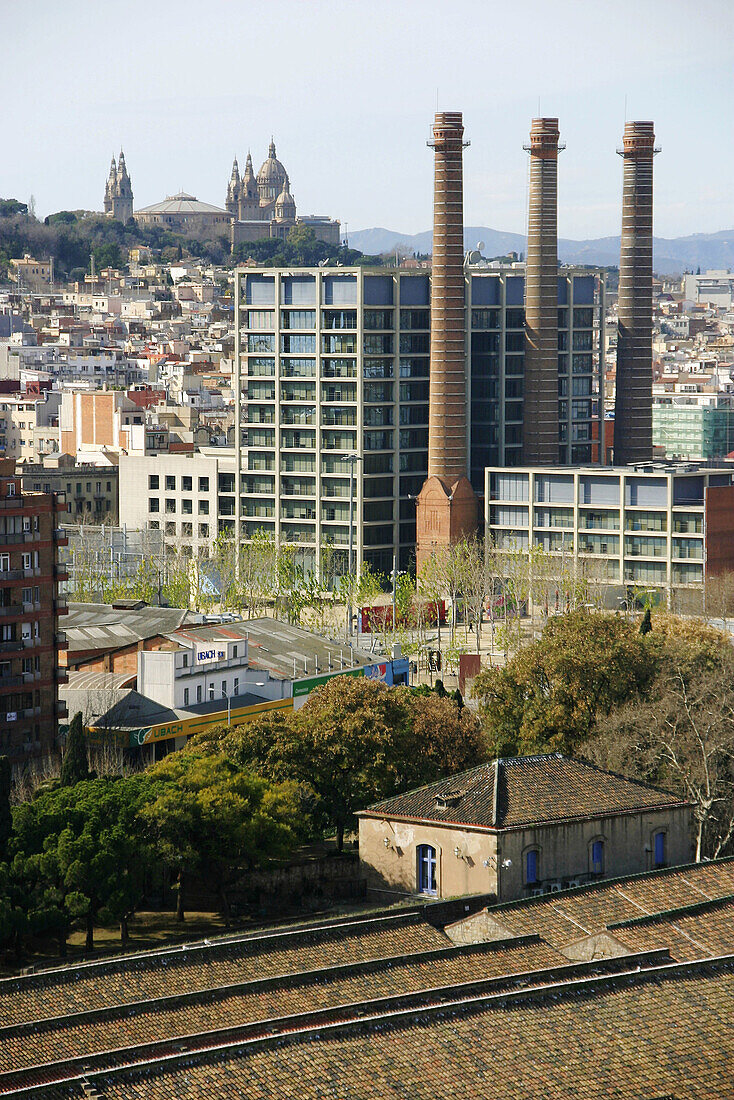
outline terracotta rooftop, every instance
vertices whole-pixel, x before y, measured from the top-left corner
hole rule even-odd
[[[471,770],[379,802],[362,811],[359,816],[431,821],[471,826],[495,830],[574,819],[617,814],[658,807],[684,805],[675,795],[634,780],[604,771],[591,764],[558,753],[496,760]]]
[[[495,928],[489,940],[456,946],[423,918],[438,906],[368,915],[101,960],[0,981],[0,1093],[19,1088],[33,1100],[56,1100],[97,1095],[109,1100],[216,1100],[223,1096],[256,1100],[456,1100],[546,1100],[550,1096],[580,1100],[694,1100],[733,1096],[734,1033],[730,1018],[734,979],[734,858],[646,873],[489,908],[447,928],[489,917]],[[602,929],[592,952],[573,954],[581,936]]]

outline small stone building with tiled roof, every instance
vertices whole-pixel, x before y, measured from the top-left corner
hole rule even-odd
[[[389,894],[427,894],[445,898],[465,894],[491,894],[501,901],[557,891],[581,883],[685,863],[691,858],[690,805],[673,794],[559,754],[493,760],[472,770],[379,802],[358,813],[360,855],[371,889]]]

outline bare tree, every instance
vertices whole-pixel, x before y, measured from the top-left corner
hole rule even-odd
[[[633,700],[600,722],[597,734],[584,751],[602,765],[672,787],[692,803],[695,826],[695,859],[714,858],[730,850],[734,832],[734,652],[725,644],[714,660],[692,661],[682,647],[672,653],[644,699]]]

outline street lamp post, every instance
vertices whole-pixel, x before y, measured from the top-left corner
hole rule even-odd
[[[349,513],[348,568],[349,577],[348,584],[348,599],[346,629],[346,639],[349,640],[352,630],[352,587],[354,574],[352,562],[353,552],[354,501],[355,481],[355,463],[361,460],[361,456],[355,453],[347,455],[347,460],[350,464],[350,508]]]

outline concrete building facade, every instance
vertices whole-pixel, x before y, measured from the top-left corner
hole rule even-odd
[[[734,472],[701,466],[652,463],[626,467],[522,468],[488,468],[485,501],[486,537],[500,550],[512,552],[536,546],[576,564],[608,590],[608,605],[616,607],[634,591],[656,592],[677,610],[697,606],[705,579],[734,570]]]
[[[245,539],[261,528],[279,538],[311,545],[328,542],[345,551],[350,531],[350,455],[355,453],[354,538],[357,565],[367,561],[382,572],[391,570],[394,553],[403,569],[415,558],[416,498],[428,474],[430,315],[430,274],[399,269],[306,269],[295,271],[250,268],[238,271],[241,330],[240,406],[242,459],[241,530]],[[468,265],[465,269],[464,330],[469,477],[474,493],[483,494],[485,466],[520,464],[523,445],[524,265]],[[603,277],[587,270],[561,269],[558,275],[559,352],[558,361],[559,461],[591,462],[593,425],[599,414],[599,336],[604,297]],[[139,524],[141,502],[121,484],[121,522]],[[219,516],[229,525],[236,521],[236,507],[230,516]],[[142,471],[123,458],[121,466]]]

